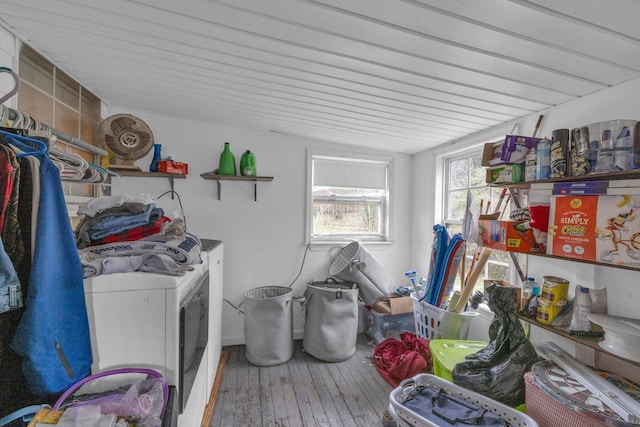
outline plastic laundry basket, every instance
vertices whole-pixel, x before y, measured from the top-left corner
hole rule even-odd
[[[306,310],[304,330],[303,346],[306,352],[319,359],[329,362],[336,362],[345,360],[355,355],[358,326],[358,286],[354,283],[338,282],[330,278],[322,282],[313,282],[307,285],[305,293],[305,302]]]
[[[469,331],[471,319],[477,315],[477,312],[470,311],[459,313],[444,310],[427,303],[423,301],[419,301],[414,291],[411,296],[413,302],[416,331],[416,335],[420,338],[428,340],[439,339],[455,339],[466,340]]]
[[[244,332],[246,344],[246,357],[249,362],[258,366],[272,366],[287,362],[293,355],[293,316],[292,307],[294,296],[291,288],[276,286],[265,286],[248,291],[244,296],[245,313],[244,320]],[[295,299],[302,301],[302,296]]]
[[[489,342],[483,341],[457,340],[448,339],[435,339],[428,342],[433,361],[433,373],[437,376],[453,383],[452,373],[454,366],[458,363],[464,362],[467,355],[476,353],[482,349],[488,346]]]

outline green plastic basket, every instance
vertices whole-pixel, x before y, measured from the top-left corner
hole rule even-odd
[[[481,341],[442,339],[430,340],[429,345],[433,361],[433,367],[434,375],[452,382],[452,370],[457,363],[464,362],[467,355],[475,353],[488,345],[488,342]]]

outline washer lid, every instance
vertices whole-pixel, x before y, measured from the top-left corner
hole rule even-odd
[[[609,315],[597,314],[588,314],[588,319],[604,328],[605,334],[604,339],[598,343],[600,347],[616,355],[633,361],[640,362],[640,320]]]

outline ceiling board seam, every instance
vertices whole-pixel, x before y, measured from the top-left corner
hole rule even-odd
[[[487,50],[456,42],[422,32],[395,24],[345,9],[311,0],[298,0],[330,10],[334,10],[344,14],[388,28],[401,32],[429,39],[446,45],[455,47],[506,61],[523,65],[584,82],[603,87],[609,86],[598,81],[567,72],[542,65],[538,63],[515,58]],[[461,67],[455,64],[437,60],[436,58],[426,57],[397,50],[398,52],[408,54],[418,58],[429,60],[451,66]],[[369,45],[395,51],[396,49],[374,43],[360,41]],[[468,23],[475,25],[481,26],[486,29],[496,31],[496,28],[488,25],[478,25],[478,21]],[[354,38],[340,35],[311,27],[316,30],[356,41]],[[622,68],[628,67],[603,61],[598,59],[600,62]],[[507,31],[497,31],[502,34],[509,35]],[[521,40],[525,40],[525,38],[519,37],[515,37]],[[290,23],[290,21],[284,21]]]
[[[635,44],[640,44],[640,39],[631,36],[627,34],[616,31],[608,27],[598,25],[593,23],[564,13],[526,0],[507,0],[518,5],[532,9],[557,18],[577,24],[584,27],[609,34],[617,38],[629,41]]]
[[[352,55],[340,54],[324,49],[309,46],[283,39],[225,25],[170,10],[157,6],[156,8],[169,13],[173,13],[189,20],[195,20],[224,28],[234,32],[250,35],[261,39],[270,40],[307,50],[326,54],[326,55],[349,59],[354,61],[376,66],[398,72],[445,82],[476,89],[488,90],[488,88],[461,82],[457,82],[437,76],[427,75],[411,70],[407,70],[378,62],[364,59]],[[549,89],[540,85],[532,84],[528,82],[496,75],[491,73],[481,72],[468,68],[452,65],[447,65],[455,68],[497,79],[508,81],[528,87],[548,91]],[[554,92],[560,93],[572,97],[581,96],[585,93],[574,94],[554,89]],[[491,89],[490,91],[499,94],[510,95],[496,89]],[[133,3],[145,5],[135,0],[131,0]],[[608,86],[600,84],[601,89]],[[528,99],[531,101],[540,102],[532,99]],[[262,15],[256,13],[250,12],[256,15]],[[225,6],[232,7],[228,5],[224,4]]]
[[[234,55],[218,50],[211,50],[210,48],[209,52],[274,66],[278,66],[295,71],[302,71],[308,74],[314,74],[323,77],[339,80],[350,84],[355,83],[379,89],[390,90],[382,86],[377,86],[373,85],[319,73],[314,73],[296,68],[286,67],[276,63],[258,60],[240,55]],[[411,83],[411,85],[422,89],[459,97],[471,99],[478,101],[487,101],[483,98],[460,95],[453,92]],[[407,85],[405,81],[378,76],[370,73],[351,70],[347,68],[339,66],[331,66],[331,67],[353,73],[366,75],[374,78]],[[520,99],[510,94],[481,87],[475,86],[476,90],[498,94],[507,97],[512,98],[516,101]],[[277,53],[272,54],[294,59],[312,64],[321,65],[326,65],[321,63],[307,59],[301,59],[290,55]],[[545,108],[554,105],[547,102],[522,96],[521,99],[540,104]],[[440,100],[431,97],[421,96],[426,99],[467,108],[467,106],[463,104]],[[218,63],[241,68],[243,67],[225,63],[218,61],[206,59],[211,62]],[[405,95],[413,95],[412,93],[399,91],[394,89],[393,92]],[[503,114],[481,108],[474,108],[480,111],[484,111],[496,114]],[[146,44],[135,43],[135,45],[147,48],[154,47]],[[495,104],[507,107],[515,107],[513,105],[497,102]],[[443,81],[448,81],[445,79],[438,79],[430,77],[423,77],[429,79]],[[50,33],[42,30],[42,34],[46,37],[50,36]],[[77,43],[78,40],[74,38],[66,38]],[[131,45],[132,43],[123,38],[122,41]],[[86,39],[81,42],[85,44],[90,42]],[[191,55],[191,57],[202,59],[202,57]],[[173,53],[183,55],[183,53],[174,51]],[[240,44],[236,45],[251,48],[251,47]],[[336,86],[332,86],[345,90],[347,89]],[[449,80],[450,85],[456,83]],[[309,80],[296,79],[304,82]],[[99,44],[91,43],[97,46],[102,46]],[[47,25],[43,21],[41,25]],[[518,105],[517,108],[523,108]]]
[[[429,58],[393,48],[338,34],[333,33],[320,29],[264,14],[225,3],[218,3],[224,6],[262,17],[278,21],[302,28],[330,35],[355,42],[426,61],[469,72],[507,81],[542,90],[548,90],[548,88],[528,81],[500,75],[440,60],[436,58]],[[376,66],[419,76],[428,76],[416,71],[396,67],[370,59],[360,58],[356,56],[343,53],[338,53],[321,48],[291,41],[276,37],[242,29],[231,28],[235,31],[267,40],[271,40],[308,50],[319,52],[332,56],[341,57]],[[558,71],[549,69],[549,72],[597,86],[601,89],[609,87],[609,85]],[[555,91],[572,97],[583,95],[555,89]],[[474,86],[459,81],[458,84],[472,87]],[[202,20],[213,25],[221,25],[207,20]],[[436,79],[442,78],[431,75],[427,75],[431,78]],[[515,63],[521,63],[518,61],[509,61]],[[362,18],[368,20],[368,16]]]
[[[506,29],[477,20],[433,6],[424,3],[418,0],[397,0],[403,2],[454,18],[475,25],[520,39],[562,51],[605,64],[611,65],[613,62],[569,48],[558,44],[550,43],[540,39],[522,35]],[[638,68],[615,63],[617,64],[613,64],[620,68],[635,72],[640,71]],[[516,3],[520,0],[507,0]],[[635,39],[631,42],[638,43]]]

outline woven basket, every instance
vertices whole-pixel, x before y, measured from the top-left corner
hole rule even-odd
[[[537,422],[540,427],[603,427],[607,425],[595,419],[579,413],[563,405],[548,395],[536,385],[532,372],[525,373],[525,393],[526,413]]]

